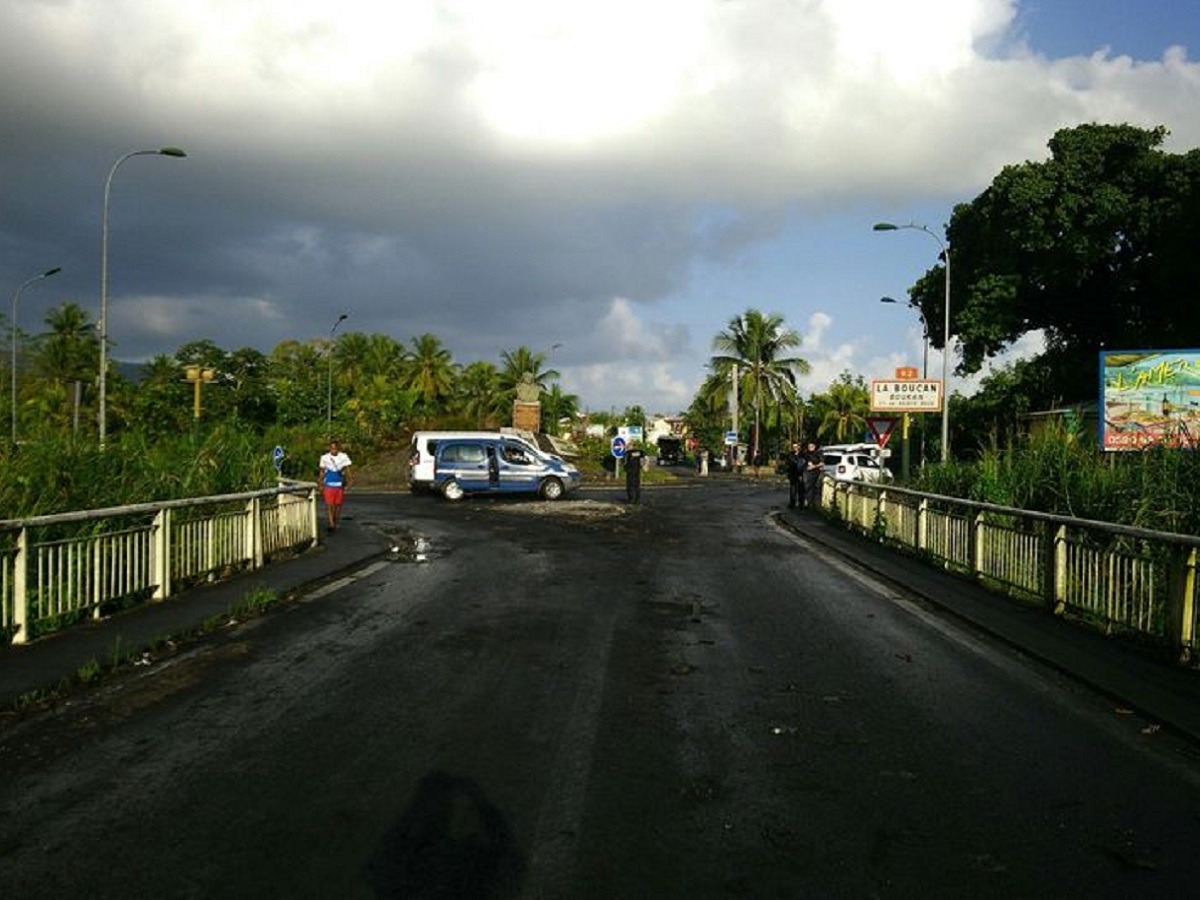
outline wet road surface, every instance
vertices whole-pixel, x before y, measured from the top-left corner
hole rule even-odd
[[[47,897],[1119,897],[1187,895],[1200,880],[1200,798],[1195,751],[1064,678],[970,632],[778,527],[771,516],[787,498],[777,486],[719,481],[645,492],[638,508],[600,491],[560,504],[399,496],[354,497],[346,514],[394,535],[405,553],[152,664],[105,681],[57,709],[10,724],[0,734],[0,897]]]

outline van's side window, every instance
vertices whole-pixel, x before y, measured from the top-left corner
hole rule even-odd
[[[450,445],[442,456],[446,462],[463,463],[474,463],[483,461],[484,457],[483,447],[477,444],[462,444],[458,445]]]

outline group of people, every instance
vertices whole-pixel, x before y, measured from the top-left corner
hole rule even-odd
[[[822,456],[816,444],[810,440],[803,450],[799,442],[794,442],[786,462],[789,485],[789,508],[815,508],[819,505],[822,468]],[[339,524],[344,495],[351,482],[351,459],[341,450],[337,441],[330,441],[328,452],[321,456],[319,464],[319,478],[326,509],[328,532],[333,533]],[[634,504],[640,501],[640,478],[645,454],[636,446],[626,456],[626,487],[627,501]]]
[[[799,442],[793,442],[791,449],[786,461],[786,469],[789,486],[789,508],[819,507],[822,469],[822,456],[815,442],[809,441],[803,450]]]

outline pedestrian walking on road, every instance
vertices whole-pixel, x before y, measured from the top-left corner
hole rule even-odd
[[[791,449],[785,460],[786,474],[789,485],[789,508],[798,508],[804,505],[805,497],[803,480],[804,478],[805,458],[799,442],[792,442]]]
[[[645,455],[640,446],[635,445],[627,451],[625,458],[626,462],[626,483],[627,501],[632,504],[640,503],[640,484],[641,472]]]
[[[803,454],[804,464],[804,505],[811,509],[817,509],[820,505],[820,497],[823,468],[822,456],[815,442],[809,441]]]
[[[330,440],[328,452],[321,456],[319,464],[319,479],[326,509],[328,533],[335,532],[340,520],[345,491],[352,485],[351,459],[346,453],[342,452],[337,440]]]

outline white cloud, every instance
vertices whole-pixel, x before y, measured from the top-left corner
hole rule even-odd
[[[616,0],[602,5],[564,0],[350,0],[334,5],[313,0],[108,0],[104,3],[0,1],[0,83],[5,83],[0,168],[7,176],[1,239],[11,260],[53,255],[82,296],[93,295],[98,189],[108,164],[128,148],[178,143],[191,153],[188,161],[121,172],[121,212],[152,210],[172,239],[153,280],[134,271],[129,236],[116,234],[121,279],[112,310],[128,351],[146,356],[204,336],[230,347],[324,334],[332,309],[353,308],[356,328],[391,331],[399,340],[429,330],[476,359],[516,346],[567,343],[554,362],[586,404],[624,406],[619,391],[640,392],[634,402],[664,412],[687,405],[710,351],[697,323],[736,314],[739,309],[658,314],[665,298],[705,287],[693,281],[697,259],[736,266],[738,253],[806,217],[828,222],[908,215],[914,204],[949,206],[972,197],[1006,164],[1041,157],[1055,129],[1093,120],[1168,126],[1175,150],[1200,145],[1200,66],[1177,47],[1149,61],[1101,53],[1056,61],[1028,52],[1016,30],[1016,0],[660,0]],[[804,382],[818,391],[868,353],[888,365],[896,353],[862,329],[834,339],[849,315],[811,319],[804,350],[815,370]],[[215,317],[213,297],[267,297],[269,316],[231,302]]]

